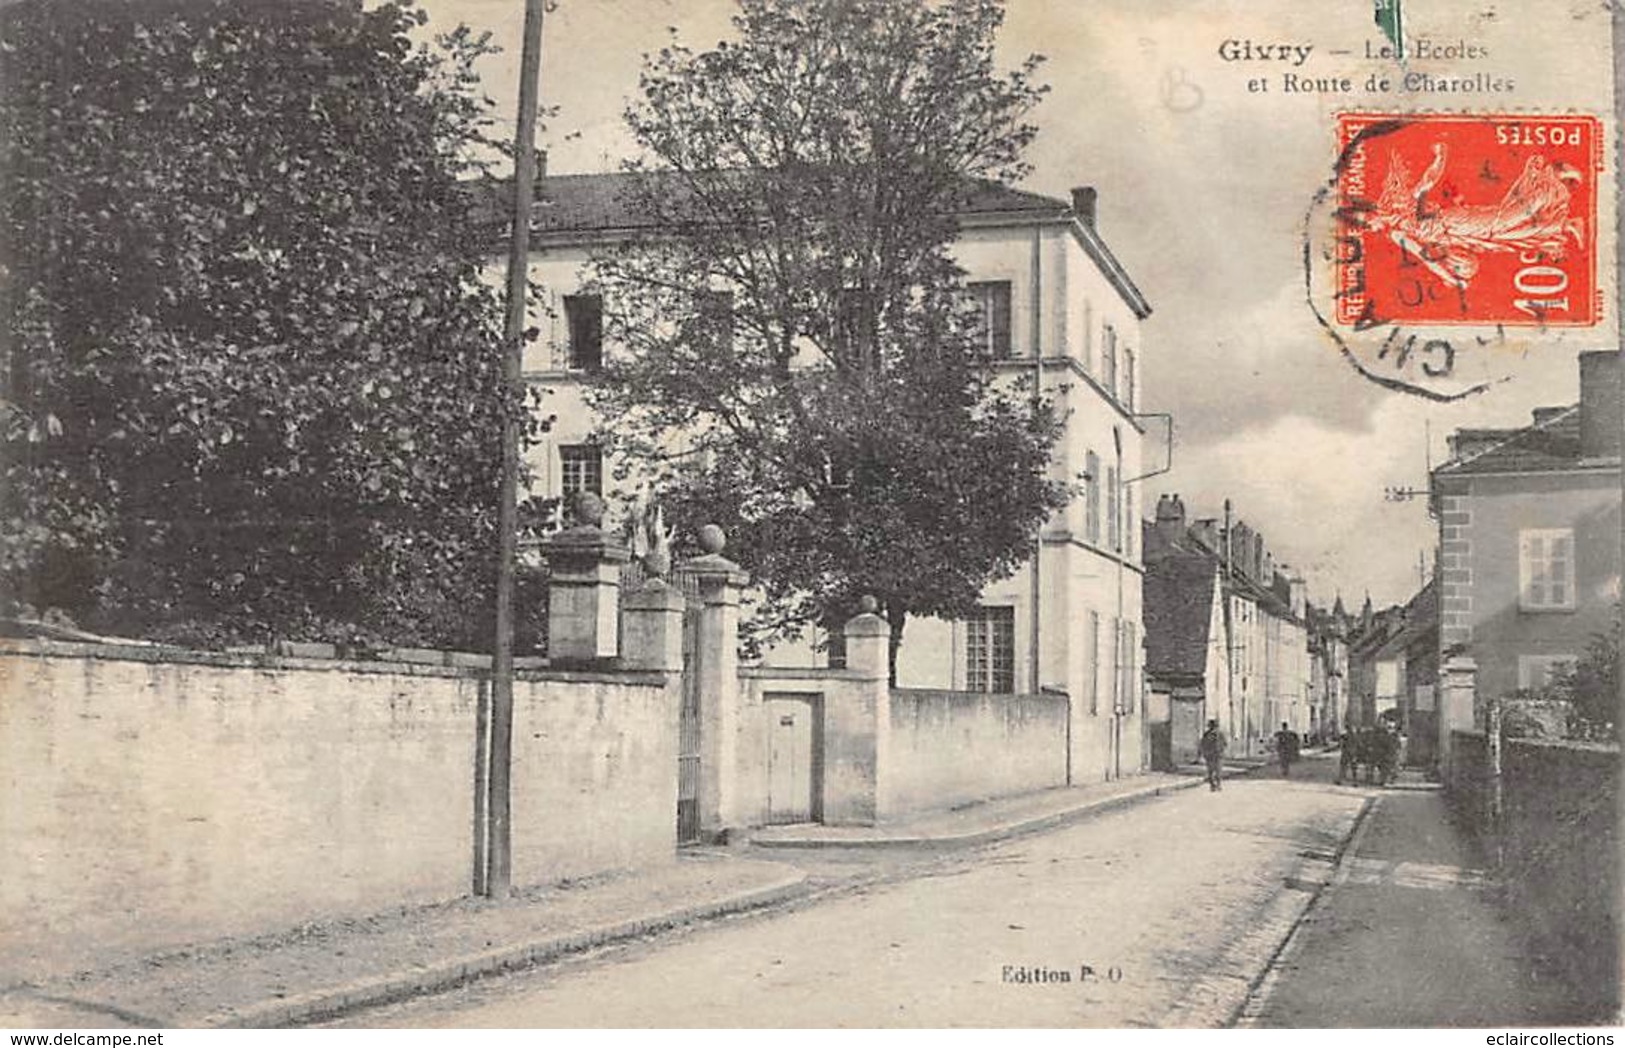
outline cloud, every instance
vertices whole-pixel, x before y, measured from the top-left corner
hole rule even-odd
[[[1191,518],[1222,516],[1224,498],[1232,499],[1236,516],[1258,529],[1278,561],[1286,561],[1306,577],[1312,598],[1328,603],[1338,591],[1351,603],[1369,591],[1378,605],[1403,601],[1418,588],[1417,556],[1425,551],[1430,565],[1437,538],[1435,523],[1427,517],[1425,497],[1394,503],[1384,498],[1386,488],[1427,489],[1427,467],[1444,461],[1447,436],[1462,427],[1517,427],[1529,424],[1532,407],[1573,403],[1578,399],[1576,358],[1573,350],[1528,359],[1513,380],[1469,401],[1445,405],[1377,388],[1342,364],[1350,379],[1337,388],[1356,390],[1362,409],[1319,414],[1295,409],[1228,434],[1176,443],[1173,470],[1146,493],[1141,505],[1154,506],[1158,492],[1180,492]],[[1323,404],[1331,394],[1321,393],[1310,399]]]

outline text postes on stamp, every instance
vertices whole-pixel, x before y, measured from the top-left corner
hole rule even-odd
[[[1330,178],[1315,195],[1306,216],[1304,258],[1307,301],[1321,327],[1360,373],[1384,386],[1443,400],[1461,398],[1513,378],[1519,361],[1533,351],[1594,340],[1601,324],[1612,321],[1613,238],[1607,215],[1599,225],[1599,191],[1606,183],[1603,123],[1594,115],[1346,113],[1336,116],[1336,158]]]
[[[1344,115],[1338,118],[1340,157],[1337,184],[1341,250],[1337,260],[1337,321],[1343,324],[1590,326],[1598,323],[1601,307],[1596,268],[1596,205],[1601,153],[1600,123],[1591,116]]]

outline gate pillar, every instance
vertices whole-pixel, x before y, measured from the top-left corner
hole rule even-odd
[[[1438,760],[1441,774],[1448,788],[1457,789],[1452,733],[1459,731],[1472,731],[1478,726],[1475,706],[1476,680],[1476,660],[1460,655],[1447,658],[1441,668],[1436,708],[1438,739]]]
[[[577,661],[609,659],[619,655],[619,616],[618,597],[620,572],[631,553],[600,528],[604,512],[603,500],[590,493],[578,493],[571,507],[576,524],[556,534],[544,545],[550,568],[548,620],[548,654],[552,665]]]
[[[864,597],[861,612],[845,624],[847,678],[837,682],[826,697],[826,745],[824,771],[824,821],[831,825],[872,825],[892,814],[887,787],[890,728],[889,653],[890,625],[875,612],[877,605],[872,597]]]
[[[699,701],[700,745],[698,800],[700,831],[706,838],[718,840],[743,827],[738,754],[743,724],[743,695],[738,672],[738,635],[740,590],[749,578],[737,564],[720,555],[727,541],[721,527],[710,524],[700,529],[698,539],[704,555],[682,562],[678,571],[696,580],[700,601],[692,667]]]

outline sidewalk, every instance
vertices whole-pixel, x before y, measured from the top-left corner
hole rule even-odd
[[[1201,783],[1200,777],[1154,774],[1113,782],[1007,798],[877,828],[780,827],[757,832],[757,849],[685,849],[670,866],[578,885],[530,890],[503,902],[469,899],[354,921],[339,921],[278,936],[219,943],[25,985],[0,988],[0,1028],[197,1027],[268,1027],[298,1024],[467,982],[472,979],[704,920],[787,902],[814,890],[805,872],[771,854],[772,848],[870,846],[965,847],[1057,826],[1102,811]],[[1231,775],[1252,770],[1237,764]]]
[[[884,847],[949,848],[970,847],[1024,833],[1047,830],[1116,807],[1202,783],[1200,767],[1195,765],[1189,774],[1149,773],[1106,783],[1060,788],[972,804],[944,812],[933,812],[872,827],[827,826],[812,824],[769,827],[753,831],[750,841],[759,848],[784,849],[850,847]],[[1252,769],[1244,764],[1226,765],[1227,774],[1243,774]]]
[[[1510,1026],[1611,1021],[1549,979],[1543,980],[1526,959],[1516,924],[1501,910],[1473,843],[1451,822],[1442,791],[1405,771],[1393,787],[1377,794],[1323,890],[1240,1015],[1240,1027],[1408,1028],[1450,1026]]]

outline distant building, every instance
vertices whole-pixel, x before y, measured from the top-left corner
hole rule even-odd
[[[1177,496],[1163,496],[1158,505],[1156,522],[1146,528],[1145,551],[1148,594],[1156,576],[1158,594],[1166,587],[1191,586],[1204,577],[1204,571],[1187,561],[1204,559],[1219,579],[1223,691],[1218,688],[1217,676],[1204,665],[1202,688],[1210,719],[1218,719],[1228,732],[1234,754],[1260,753],[1281,722],[1304,734],[1311,728],[1311,679],[1306,616],[1305,582],[1284,565],[1277,565],[1265,546],[1262,536],[1239,520],[1226,529],[1215,519],[1202,519],[1187,525],[1184,504]],[[1154,673],[1148,663],[1153,691],[1163,687],[1172,698],[1180,684],[1178,673],[1190,671],[1197,646],[1209,644],[1191,632],[1203,619],[1193,608],[1202,604],[1201,593],[1183,593],[1176,599],[1159,594],[1160,611],[1147,616],[1147,650],[1167,655]],[[1170,707],[1170,722],[1177,727],[1178,707]],[[1173,633],[1152,638],[1150,630]]]
[[[1598,351],[1579,354],[1580,401],[1572,406],[1534,409],[1531,425],[1516,429],[1460,429],[1449,439],[1450,458],[1431,473],[1431,505],[1440,523],[1441,656],[1470,655],[1477,667],[1475,719],[1482,724],[1486,702],[1550,684],[1554,674],[1583,655],[1592,637],[1607,630],[1618,613],[1621,591],[1621,438],[1624,428],[1619,351]]]
[[[1232,733],[1227,664],[1228,635],[1225,628],[1221,567],[1219,561],[1184,535],[1183,505],[1177,496],[1163,496],[1159,501],[1156,521],[1145,524],[1146,571],[1144,585],[1147,685],[1150,692],[1154,766],[1166,767],[1198,761],[1197,744],[1208,720],[1217,720],[1228,737]]]
[[[1310,736],[1327,739],[1342,735],[1347,725],[1349,662],[1348,638],[1350,621],[1339,595],[1330,611],[1309,605],[1307,616],[1310,677]]]
[[[1439,607],[1437,582],[1429,581],[1404,605],[1395,605],[1369,616],[1349,640],[1350,727],[1373,727],[1386,714],[1408,739],[1406,763],[1424,768],[1434,764],[1437,729],[1437,692],[1439,677]]]

